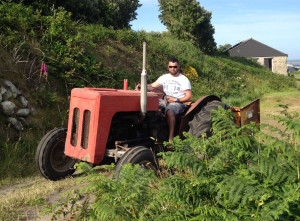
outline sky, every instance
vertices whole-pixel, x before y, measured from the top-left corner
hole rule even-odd
[[[228,44],[234,45],[244,40],[252,38],[258,41],[282,52],[288,55],[288,60],[300,60],[300,0],[201,0],[197,0],[201,6],[212,13],[212,17],[211,22],[215,29],[214,38],[218,46]],[[161,23],[158,17],[160,13],[159,10],[159,4],[157,0],[140,0],[141,6],[137,11],[137,19],[131,22],[131,28],[136,31],[144,30],[148,32],[154,31],[158,32],[167,31],[166,27]]]

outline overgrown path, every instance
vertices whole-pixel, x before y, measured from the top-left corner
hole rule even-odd
[[[288,107],[288,111],[291,112],[296,112],[300,114],[300,90],[289,90],[291,91],[281,92],[275,92],[267,94],[261,98],[261,123],[265,124],[269,124],[275,126],[277,125],[277,121],[267,116],[270,115],[279,115],[281,110],[283,110],[282,105],[287,105]]]
[[[277,121],[267,116],[270,115],[279,115],[281,110],[283,110],[282,105],[288,105],[288,111],[291,112],[296,112],[300,115],[300,73],[295,75],[296,80],[297,78],[297,83],[298,89],[292,89],[287,91],[281,92],[274,92],[266,94],[261,98],[261,103],[260,107],[261,113],[261,123],[265,124],[269,124],[275,126],[277,125]]]
[[[34,175],[34,176],[26,178],[13,180],[14,184],[0,186],[0,193],[1,197],[0,202],[0,220],[50,220],[52,215],[46,215],[43,211],[47,206],[57,201],[63,193],[73,188],[78,186],[77,182],[80,176],[77,176],[59,181],[54,182],[46,180],[38,174]],[[282,109],[279,105],[289,105],[289,111],[294,111],[300,114],[300,90],[295,89],[283,92],[275,92],[267,94],[261,98],[261,122],[276,126],[277,122],[267,116],[269,114],[278,115]]]

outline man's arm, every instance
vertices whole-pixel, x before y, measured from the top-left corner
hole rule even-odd
[[[185,96],[181,98],[179,98],[177,102],[185,103],[186,102],[191,102],[192,100],[192,91],[190,90],[185,90]],[[172,97],[167,97],[168,100],[167,100],[169,103],[176,102],[176,98]]]
[[[148,84],[147,86],[147,90],[150,91],[151,91],[156,88],[159,89],[163,89],[161,87],[161,83],[160,85],[157,81],[153,82],[152,84]]]
[[[186,96],[182,98],[179,98],[178,101],[183,103],[187,102],[191,102],[192,100],[192,91],[190,90],[185,90],[185,92]]]
[[[156,82],[151,83],[153,84],[147,84],[147,91],[151,91],[156,88],[159,89],[163,90],[162,89],[161,87],[163,87],[156,81]],[[135,89],[138,90],[142,89],[141,88],[141,84],[138,84]]]

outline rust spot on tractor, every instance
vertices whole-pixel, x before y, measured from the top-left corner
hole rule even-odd
[[[256,122],[258,125],[260,122],[260,101],[261,100],[257,99],[253,101],[241,108],[237,107],[231,107],[231,110],[234,112],[235,122],[238,126],[242,126],[248,124],[252,121]]]
[[[91,162],[91,158],[90,155],[86,155],[82,157],[81,156],[81,160],[87,162]]]
[[[234,120],[236,125],[240,127],[241,125],[241,113],[240,115],[241,108],[237,107],[232,107],[230,109],[233,111],[234,115]]]

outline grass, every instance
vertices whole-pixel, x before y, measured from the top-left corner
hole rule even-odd
[[[282,92],[274,92],[268,93],[262,96],[261,99],[260,112],[261,110],[261,123],[264,124],[269,124],[273,126],[278,126],[278,124],[276,120],[269,117],[267,116],[270,115],[280,115],[280,111],[283,109],[279,106],[281,105],[288,105],[288,110],[291,112],[295,112],[300,113],[300,72],[299,74],[295,74],[295,78],[297,79],[297,87],[299,88],[295,88]]]
[[[0,220],[51,220],[52,218],[51,210],[50,206],[55,203],[61,198],[63,194],[75,188],[85,185],[84,182],[78,185],[79,181],[85,177],[77,171],[74,176],[58,181],[49,181],[39,175],[35,175],[27,178],[9,179],[9,183],[5,184],[4,183],[0,184]],[[96,167],[96,171],[110,177],[111,171],[104,166]]]
[[[299,71],[295,73],[294,76],[297,81],[297,87],[300,88],[300,71]]]
[[[70,188],[76,185],[76,178],[69,178],[56,182],[51,182],[44,179],[39,176],[32,177],[23,179],[19,179],[15,182],[18,182],[12,186],[2,186],[0,190],[1,195],[0,204],[0,220],[27,220],[44,215],[42,212],[43,208],[48,206],[58,200],[61,194],[66,191]]]

